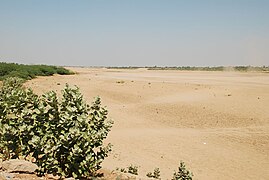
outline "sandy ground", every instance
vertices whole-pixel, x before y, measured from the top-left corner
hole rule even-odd
[[[184,161],[189,169],[194,173],[194,179],[208,180],[223,179],[269,179],[269,73],[210,72],[162,71],[151,71],[143,69],[129,70],[95,69],[85,68],[71,68],[79,74],[66,76],[41,77],[27,82],[27,86],[33,88],[35,92],[42,93],[51,90],[60,91],[66,83],[79,86],[86,100],[90,103],[94,97],[99,95],[102,99],[103,105],[107,106],[109,113],[109,117],[113,119],[115,123],[107,140],[113,144],[113,151],[103,163],[103,167],[113,170],[117,167],[125,167],[131,164],[139,166],[139,175],[143,176],[156,167],[160,167],[162,179],[169,179],[177,168],[180,160]]]

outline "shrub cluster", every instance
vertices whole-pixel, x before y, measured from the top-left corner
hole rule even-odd
[[[193,178],[193,173],[185,167],[187,166],[185,164],[182,160],[179,165],[178,170],[176,173],[175,171],[171,180],[192,180]],[[126,168],[116,168],[116,170],[121,172],[124,173],[128,173],[136,175],[138,175],[138,166],[132,165],[132,164]],[[159,168],[155,168],[153,172],[148,172],[146,175],[147,177],[155,179],[161,179],[161,173]]]
[[[90,107],[84,101],[82,96],[78,88],[72,88],[67,85],[62,92],[62,98],[58,99],[56,93],[52,91],[41,96],[36,95],[33,91],[22,86],[22,80],[17,78],[9,78],[4,81],[0,91],[0,153],[3,159],[8,159],[21,158],[30,159],[39,166],[38,173],[41,175],[45,173],[50,173],[64,177],[86,177],[94,174],[95,171],[101,168],[101,163],[111,149],[111,144],[104,145],[103,141],[107,136],[114,122],[107,120],[107,110],[101,106],[101,102],[98,96]]]
[[[155,168],[152,174],[152,172],[147,173],[146,176],[150,178],[159,179],[160,179],[160,169],[159,168]]]
[[[62,67],[51,66],[45,65],[27,65],[12,63],[8,63],[0,62],[0,79],[4,79],[8,77],[17,77],[28,80],[29,79],[35,78],[37,76],[49,76],[54,74],[58,74],[63,75],[73,74],[74,73]]]
[[[172,180],[192,180],[193,174],[193,173],[189,171],[186,167],[185,163],[182,161],[181,160],[179,167],[178,166],[178,171],[174,173]]]

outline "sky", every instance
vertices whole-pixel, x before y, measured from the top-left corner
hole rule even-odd
[[[12,62],[28,64],[41,64],[79,66],[223,66],[249,65],[256,66],[269,66],[269,0],[94,0],[0,0],[0,62]]]

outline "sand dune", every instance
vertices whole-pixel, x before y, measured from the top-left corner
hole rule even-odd
[[[60,91],[66,83],[79,86],[89,104],[95,96],[99,95],[109,111],[109,115],[115,122],[107,141],[113,144],[113,151],[103,164],[104,167],[112,170],[118,167],[125,167],[131,164],[139,165],[139,174],[142,176],[156,167],[160,167],[162,179],[169,179],[177,168],[179,161],[183,159],[194,174],[195,179],[269,179],[269,74],[263,73],[212,72],[162,71],[150,71],[145,69],[125,70],[83,68],[70,68],[79,74],[66,76],[41,77],[27,82],[27,86],[31,87],[38,93],[54,90]]]

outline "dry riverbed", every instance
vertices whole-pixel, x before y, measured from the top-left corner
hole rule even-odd
[[[144,176],[156,167],[160,167],[162,179],[169,179],[177,168],[180,160],[184,161],[189,169],[194,173],[194,178],[202,180],[217,179],[269,179],[269,73],[209,72],[165,71],[153,71],[144,69],[126,70],[117,70],[101,68],[69,68],[77,73],[76,75],[44,77],[40,77],[27,82],[27,86],[32,88],[35,92],[40,94],[54,89],[59,93],[66,83],[79,86],[88,104],[98,95],[102,98],[102,104],[106,106],[109,111],[109,117],[113,119],[115,123],[106,141],[113,143],[113,151],[103,164],[104,168],[112,170],[125,167],[131,164],[139,166],[139,175]]]

